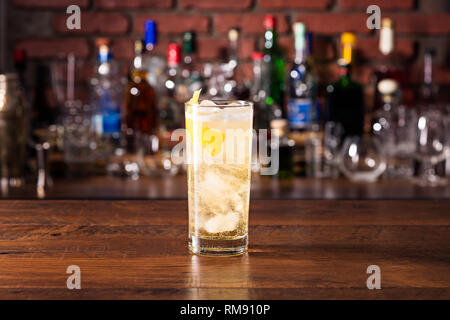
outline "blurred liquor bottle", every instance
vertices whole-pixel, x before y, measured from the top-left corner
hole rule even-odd
[[[58,108],[58,102],[55,96],[53,87],[57,85],[60,86],[52,77],[51,67],[43,63],[38,63],[35,68],[35,71],[33,76],[34,84],[32,103],[32,128],[35,129],[43,128],[47,129],[48,127],[56,124],[60,115],[60,108]]]
[[[114,61],[108,41],[99,38],[98,43],[98,61],[95,74],[91,81],[91,100],[93,111],[93,125],[97,140],[97,147],[96,151],[99,158],[105,158],[114,154],[120,145],[121,119],[121,114],[123,99],[123,92],[125,83],[120,75],[118,64]]]
[[[285,105],[285,67],[284,58],[280,49],[277,43],[276,24],[275,18],[271,15],[266,15],[264,22],[264,26],[266,30],[264,36],[264,47],[263,52],[264,56],[263,61],[263,77],[264,81],[263,86],[266,93],[268,94],[266,98],[266,103],[274,108],[274,113],[279,117],[286,118]]]
[[[203,87],[203,80],[200,73],[197,68],[196,61],[196,35],[194,31],[190,31],[183,34],[183,62],[182,69],[181,73],[183,81],[187,89],[187,96],[192,96],[193,93]]]
[[[256,130],[263,129],[270,130],[270,121],[274,119],[275,117],[272,106],[266,103],[266,98],[268,94],[265,90],[264,85],[264,81],[262,72],[263,64],[263,54],[260,52],[255,52],[252,54],[253,66],[253,84],[251,90],[251,98],[254,103],[254,127]]]
[[[28,104],[21,84],[18,76],[13,72],[8,74],[0,74],[0,174],[3,191],[7,191],[8,186],[17,187],[21,186],[24,182],[24,169],[26,153],[26,147],[28,136],[29,112]]]
[[[306,45],[307,46],[305,27],[304,23],[295,23],[293,27],[295,38],[295,59],[291,69],[288,73],[288,93],[287,110],[289,125],[292,131],[304,131],[313,122],[317,120],[315,105],[317,85],[317,79],[308,61]]]
[[[343,137],[354,136],[361,136],[364,132],[364,123],[365,117],[363,88],[361,84],[355,81],[351,77],[351,68],[353,60],[353,48],[356,42],[356,36],[352,33],[343,33],[341,37],[342,51],[342,58],[338,60],[340,75],[340,79],[333,83],[327,85],[327,120],[339,123],[343,126],[344,133]]]
[[[435,49],[427,48],[424,52],[423,60],[424,66],[423,74],[424,76],[423,81],[418,91],[419,95],[418,99],[419,103],[420,112],[427,111],[436,111],[441,112],[443,117],[449,117],[441,104],[439,97],[439,87],[434,80],[434,60],[436,53]],[[450,166],[450,158],[448,155],[446,160],[439,163],[434,167],[438,175],[443,176],[448,175],[448,169]],[[450,126],[449,120],[447,120],[447,126],[443,129],[450,133],[449,125]],[[416,171],[419,172],[419,163],[416,163]]]
[[[436,105],[438,101],[438,87],[434,81],[433,76],[433,61],[435,54],[435,50],[431,49],[426,49],[424,53],[424,78],[419,90],[419,101],[422,108],[432,108],[436,109]]]
[[[402,104],[398,104],[397,98],[398,90],[398,82],[392,79],[387,78],[380,81],[377,87],[378,91],[382,96],[383,106],[373,114],[373,121],[371,127],[374,133],[379,139],[383,146],[383,150],[387,158],[387,167],[384,176],[391,178],[400,178],[404,179],[409,178],[413,175],[414,171],[413,155],[415,148],[417,117],[415,110]]]
[[[144,48],[143,41],[137,40],[134,45],[135,56],[129,82],[127,85],[125,95],[125,121],[127,137],[133,140],[137,132],[151,135],[157,132],[158,117],[157,98],[154,88],[147,82],[147,71],[143,65],[142,56]],[[132,141],[129,141],[128,147],[135,145]]]
[[[282,179],[292,178],[294,175],[294,164],[293,155],[295,142],[288,137],[289,130],[288,121],[285,119],[275,119],[270,122],[270,125],[272,130],[271,149],[278,149],[279,159],[279,168],[278,172],[276,176]],[[274,138],[278,139],[278,144],[274,143],[276,142]],[[272,152],[272,159],[273,157],[273,150]]]
[[[240,32],[238,28],[231,28],[228,33],[229,45],[229,58],[228,62],[225,66],[225,72],[227,80],[224,85],[224,94],[225,98],[233,99],[246,100],[250,97],[250,89],[251,85],[245,74],[239,59],[239,52]]]
[[[287,94],[287,115],[290,128],[291,129],[290,138],[295,141],[294,158],[294,171],[297,176],[304,176],[306,173],[305,147],[307,132],[313,123],[317,122],[316,107],[316,97],[317,83],[316,76],[313,72],[308,57],[307,41],[305,27],[304,23],[294,23],[293,28],[295,39],[295,58],[291,68],[287,76],[288,87]]]
[[[382,59],[378,65],[374,74],[375,78],[375,92],[374,111],[381,109],[383,105],[383,93],[378,90],[378,86],[381,81],[387,79],[397,82],[398,91],[395,94],[398,104],[402,102],[402,90],[405,85],[405,80],[404,71],[398,57],[395,52],[395,31],[393,21],[387,17],[382,20],[382,26],[380,30],[379,49],[382,55]]]
[[[26,52],[24,49],[15,49],[13,54],[14,58],[14,68],[18,75],[20,83],[22,87],[25,91],[25,93],[27,89],[26,82],[27,60],[27,57]]]
[[[157,26],[155,21],[151,20],[147,20],[145,23],[144,48],[143,55],[143,65],[147,72],[147,79],[150,84],[154,89],[158,96],[162,94],[163,90],[163,77],[165,66],[165,59],[162,57],[156,54],[155,50],[157,43]]]
[[[184,120],[183,116],[184,114],[184,103],[187,99],[188,93],[185,85],[181,76],[181,68],[180,64],[181,60],[181,49],[179,45],[175,43],[171,43],[168,48],[167,57],[167,64],[164,77],[164,91],[160,99],[159,109],[160,117],[160,124],[159,133],[164,140],[170,137],[171,132],[177,128],[181,128]]]

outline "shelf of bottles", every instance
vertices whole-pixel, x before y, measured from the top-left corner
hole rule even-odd
[[[171,176],[184,173],[184,164],[172,161],[171,151],[178,140],[171,139],[177,130],[184,127],[184,103],[201,87],[203,99],[230,99],[249,100],[254,103],[254,127],[256,135],[264,133],[269,141],[275,137],[280,158],[277,177],[288,179],[297,176],[334,179],[343,176],[355,182],[372,182],[382,177],[409,179],[423,185],[441,185],[445,183],[445,165],[449,169],[449,111],[438,104],[432,70],[433,50],[425,52],[424,81],[417,99],[411,99],[402,62],[395,49],[395,30],[393,22],[387,18],[383,19],[379,37],[379,49],[382,58],[373,75],[371,85],[374,90],[373,101],[365,101],[364,85],[352,78],[352,70],[355,61],[354,50],[357,40],[355,34],[346,32],[341,35],[338,45],[340,52],[338,61],[339,76],[335,82],[324,84],[318,75],[312,52],[312,37],[304,23],[296,22],[292,27],[295,52],[293,61],[287,61],[278,43],[275,16],[267,15],[262,26],[262,50],[252,53],[252,75],[247,74],[240,60],[240,30],[232,27],[228,33],[228,59],[220,63],[199,63],[196,59],[196,32],[184,32],[181,43],[169,43],[166,57],[157,53],[157,26],[155,21],[146,21],[144,38],[134,41],[134,59],[125,77],[111,50],[111,43],[104,38],[97,41],[98,57],[94,75],[89,82],[89,100],[77,100],[75,87],[77,64],[71,55],[59,66],[51,66],[49,81],[58,98],[58,114],[42,106],[33,115],[31,135],[41,155],[36,165],[38,169],[48,168],[48,156],[42,156],[42,143],[51,144],[51,153],[62,153],[65,164],[77,175],[91,167],[102,168],[102,174],[138,179],[141,175],[156,176]],[[23,72],[26,58],[23,52],[15,52],[18,81],[24,83]],[[7,81],[0,77],[0,94],[5,91]],[[253,165],[256,174],[265,164]]]

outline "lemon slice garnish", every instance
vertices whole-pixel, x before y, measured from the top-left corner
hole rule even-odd
[[[214,158],[220,154],[222,150],[223,145],[225,138],[225,134],[221,131],[216,129],[212,129],[207,127],[203,127],[202,134],[202,147],[203,151],[207,153],[210,157]]]
[[[193,139],[194,131],[195,128],[198,134],[196,139],[201,146],[203,151],[209,156],[214,158],[220,154],[222,149],[224,140],[225,138],[225,134],[219,130],[210,128],[202,121],[196,121],[195,124],[196,127],[194,128],[194,121],[192,119],[186,118],[186,126],[187,138],[194,143]],[[201,88],[200,90],[195,91],[191,99],[186,104],[199,104],[199,97],[201,93]],[[187,113],[191,115],[194,111],[191,106],[187,106]]]
[[[198,104],[199,102],[199,97],[201,93],[202,89],[198,89],[200,90],[195,91],[192,97],[188,102],[188,104]]]

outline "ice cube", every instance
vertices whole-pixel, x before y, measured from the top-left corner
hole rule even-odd
[[[206,221],[203,226],[205,230],[209,233],[218,233],[232,231],[236,229],[238,225],[239,221],[239,214],[235,212],[231,211],[226,214],[219,214],[214,216]]]
[[[209,100],[203,100],[200,102],[200,106],[208,107],[209,106],[214,106],[216,105],[213,101]]]
[[[204,206],[208,207],[208,210],[214,213],[224,213],[229,210],[230,206],[228,198],[232,197],[235,192],[232,187],[232,186],[225,175],[221,175],[218,170],[209,170],[204,173],[204,175],[199,184],[199,193],[201,201]]]

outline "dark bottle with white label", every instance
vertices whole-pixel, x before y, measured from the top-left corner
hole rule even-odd
[[[294,63],[288,74],[288,92],[287,113],[290,129],[296,131],[303,131],[307,129],[310,124],[317,121],[315,108],[316,102],[317,79],[310,65],[307,60],[307,44],[305,26],[303,23],[295,23],[293,27],[295,38],[295,58]]]

